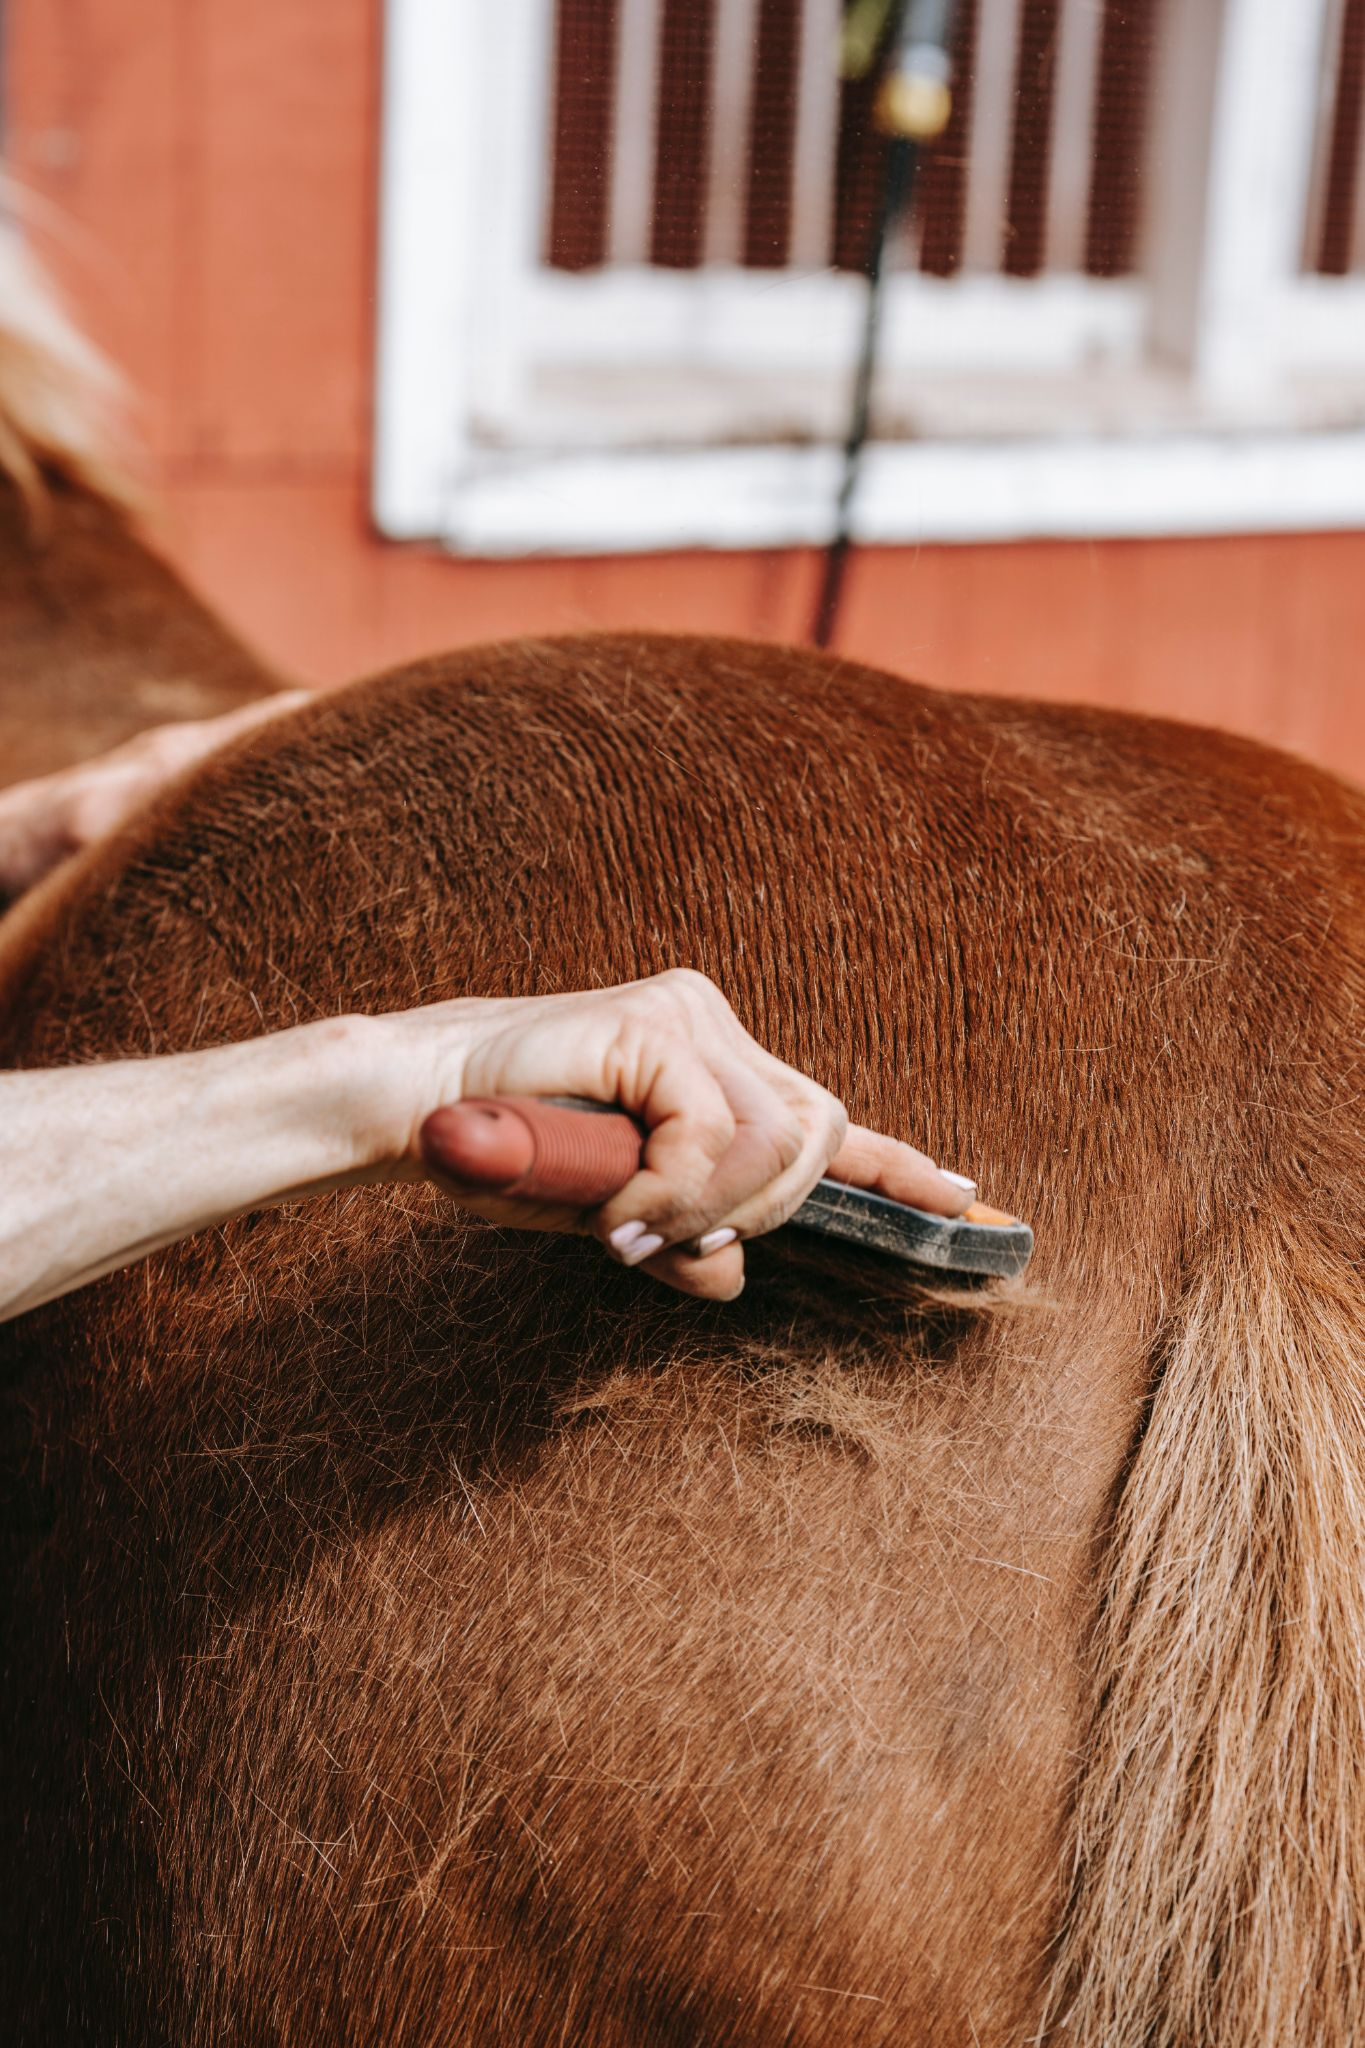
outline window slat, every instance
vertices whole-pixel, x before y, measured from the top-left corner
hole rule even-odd
[[[970,271],[987,272],[999,269],[1006,213],[1020,25],[1020,0],[980,0],[963,240],[963,267]]]
[[[609,253],[611,261],[622,265],[648,261],[654,214],[654,165],[657,143],[658,86],[660,63],[660,0],[619,0],[621,12],[616,44],[615,103],[617,109],[610,184]]]
[[[1063,0],[1061,17],[1046,224],[1046,260],[1049,271],[1079,274],[1085,262],[1087,213],[1095,138],[1095,118],[1103,8],[1102,0]]]
[[[884,164],[885,147],[872,122],[875,88],[872,80],[845,80],[840,85],[838,135],[836,151],[836,190],[831,257],[835,268],[858,272],[865,268]]]
[[[836,65],[842,0],[806,0],[800,11],[799,55],[792,154],[792,186],[789,261],[803,268],[821,267],[828,262],[834,199],[834,180],[840,97]]]
[[[1357,235],[1361,224],[1360,172],[1365,84],[1365,0],[1346,0],[1342,15],[1335,71],[1335,86],[1322,208],[1321,231],[1316,267],[1324,275],[1346,275],[1361,259]]]
[[[599,266],[606,258],[615,90],[617,0],[559,0],[555,66],[553,147],[546,259],[557,268],[582,271]]]
[[[920,267],[928,274],[949,278],[961,268],[968,159],[974,94],[978,0],[966,0],[959,10],[954,57],[953,105],[948,126],[922,167],[919,197],[920,233]]]
[[[1329,174],[1342,32],[1347,0],[1328,0],[1325,11],[1309,180],[1304,212],[1303,269],[1310,274],[1316,271],[1321,247]]]
[[[1365,119],[1361,101],[1365,99],[1365,59],[1358,66],[1357,87],[1357,127],[1355,171],[1352,193],[1352,211],[1351,234],[1347,267],[1351,273],[1365,272]],[[1365,46],[1365,31],[1360,40]]]
[[[1085,269],[1090,275],[1107,277],[1127,275],[1133,270],[1145,182],[1144,155],[1158,0],[1106,0],[1094,132],[1096,140],[1086,242]],[[1175,5],[1188,6],[1192,0],[1175,0]]]
[[[707,262],[741,262],[744,252],[748,207],[750,141],[759,27],[759,0],[723,0],[715,17],[710,64],[709,142],[704,221],[703,254]]]
[[[703,260],[706,238],[705,216],[712,121],[711,86],[716,0],[663,0],[658,81],[659,115],[654,168],[654,217],[650,248],[651,262],[666,268],[696,268]]]
[[[1059,34],[1060,0],[1024,0],[1021,14],[1003,268],[1007,275],[1034,277],[1042,270],[1045,257],[1046,216]]]

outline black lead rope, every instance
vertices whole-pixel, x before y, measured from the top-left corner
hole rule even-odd
[[[911,197],[919,146],[905,137],[892,139],[865,269],[868,288],[860,352],[854,382],[849,427],[843,450],[843,469],[836,507],[834,536],[826,550],[822,582],[812,636],[815,646],[829,648],[836,627],[852,540],[851,525],[852,508],[870,423],[870,405],[877,364],[884,291],[885,257],[892,230]]]
[[[890,54],[876,109],[877,125],[890,137],[884,174],[863,273],[868,285],[861,345],[855,376],[833,537],[827,549],[811,640],[820,648],[830,647],[836,629],[852,540],[852,512],[870,425],[871,400],[876,376],[885,294],[886,259],[893,231],[912,206],[923,145],[943,132],[951,109],[950,82],[955,0],[900,0],[892,15],[888,44]]]

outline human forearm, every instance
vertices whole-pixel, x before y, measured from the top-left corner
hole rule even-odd
[[[191,1233],[241,1212],[403,1167],[375,1156],[385,1148],[372,1113],[368,1077],[377,1060],[382,1023],[352,1016],[203,1052],[50,1071],[0,1075],[0,1129],[7,1171],[0,1193],[0,1319],[16,1314]]]
[[[780,1063],[753,1041],[713,985],[693,972],[675,970],[619,988],[531,999],[454,1000],[386,1016],[331,1019],[208,1052],[0,1077],[0,1319],[14,1315],[182,1237],[249,1209],[362,1181],[422,1176],[421,1126],[431,1111],[469,1096],[572,1094],[621,1105],[649,1127],[641,1169],[597,1209],[457,1187],[433,1167],[431,1176],[459,1204],[508,1227],[593,1232],[619,1258],[689,1292],[731,1299],[743,1284],[743,1240],[778,1227],[838,1153],[845,1177],[900,1199],[956,1215],[971,1201],[971,1183],[947,1177],[914,1148],[849,1128],[843,1107],[815,1082]]]

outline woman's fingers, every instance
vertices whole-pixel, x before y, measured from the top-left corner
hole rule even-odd
[[[950,1216],[963,1214],[975,1198],[975,1184],[963,1176],[943,1172],[929,1157],[910,1145],[854,1125],[831,1161],[823,1167],[806,1155],[787,1172],[767,1181],[749,1202],[724,1211],[727,1220],[697,1240],[652,1248],[641,1268],[666,1284],[706,1299],[729,1300],[741,1293],[744,1281],[743,1242],[776,1227],[793,1213],[822,1171],[833,1179],[869,1189],[921,1209]],[[726,1187],[731,1161],[722,1160],[708,1193],[715,1197]]]
[[[743,1247],[737,1242],[709,1257],[698,1257],[682,1247],[673,1247],[650,1260],[642,1269],[648,1275],[679,1291],[698,1298],[725,1301],[733,1300],[744,1290],[745,1266]]]
[[[782,1222],[804,1197],[838,1144],[846,1124],[842,1107],[815,1084],[795,1075],[781,1090],[764,1074],[727,1055],[716,1058],[705,1079],[725,1108],[706,1117],[706,1142],[697,1145],[690,1130],[696,1107],[688,1098],[687,1075],[691,1057],[672,1047],[666,1079],[661,1072],[657,1095],[679,1084],[677,1112],[653,1122],[641,1172],[601,1209],[594,1229],[626,1263],[642,1263],[668,1246],[693,1246],[705,1240],[714,1254],[739,1237],[758,1235]]]
[[[829,1177],[853,1186],[870,1189],[902,1203],[947,1216],[962,1215],[976,1198],[976,1184],[964,1176],[943,1172],[931,1158],[907,1144],[853,1124],[828,1169]]]

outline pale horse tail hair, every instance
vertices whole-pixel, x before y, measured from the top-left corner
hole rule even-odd
[[[1331,1252],[1301,1211],[1302,1238],[1268,1222],[1262,1213],[1216,1250],[1169,1320],[1146,1424],[1119,1502],[1107,1560],[1097,1647],[1097,1710],[1077,1788],[1069,1910],[1060,1941],[1043,2039],[1094,2048],[1343,2048],[1365,2040],[1362,1994],[1365,1899],[1365,1330],[1360,1269],[1347,1252]]]

